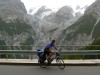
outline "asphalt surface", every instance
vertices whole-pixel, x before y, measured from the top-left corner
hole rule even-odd
[[[49,66],[46,68],[41,68],[38,66],[25,66],[15,65],[17,66],[13,65],[0,65],[0,75],[100,75],[100,66],[65,66],[67,67],[63,70],[62,70],[56,66]]]

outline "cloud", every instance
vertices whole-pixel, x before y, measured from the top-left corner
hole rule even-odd
[[[68,6],[72,7],[75,12],[76,8],[76,6],[78,10],[79,9],[84,7],[84,6],[92,4],[95,0],[22,0],[20,1],[24,2],[25,5],[27,10],[29,11],[29,9],[33,7],[33,8],[37,8],[38,6],[38,8],[42,6],[45,6],[55,11],[56,9],[56,11],[62,7],[64,6]],[[79,4],[79,7],[77,7],[78,6]],[[31,13],[31,10],[30,11]]]

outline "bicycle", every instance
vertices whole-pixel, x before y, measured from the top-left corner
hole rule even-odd
[[[61,69],[64,69],[65,68],[65,64],[63,59],[62,59],[60,55],[60,51],[58,52],[54,52],[53,57],[52,56],[50,63],[47,59],[47,57],[43,58],[41,56],[38,60],[38,62],[41,68],[46,68],[46,67],[51,65],[52,61],[55,59],[58,67]]]

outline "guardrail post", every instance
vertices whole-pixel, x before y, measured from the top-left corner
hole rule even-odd
[[[85,55],[83,55],[83,61],[85,59]]]
[[[33,59],[33,55],[31,53],[31,61]]]
[[[8,59],[8,54],[6,54],[6,59]]]
[[[96,55],[96,59],[98,59],[98,55]]]

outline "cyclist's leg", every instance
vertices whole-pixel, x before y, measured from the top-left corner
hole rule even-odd
[[[52,51],[48,51],[48,63],[51,64],[52,60],[51,58],[54,53]]]
[[[47,56],[47,60],[50,61],[53,54],[53,53],[49,48],[45,48],[44,51],[44,55]]]
[[[53,54],[54,53],[50,50],[49,49],[48,55],[48,59],[52,60],[51,59],[51,58]]]

